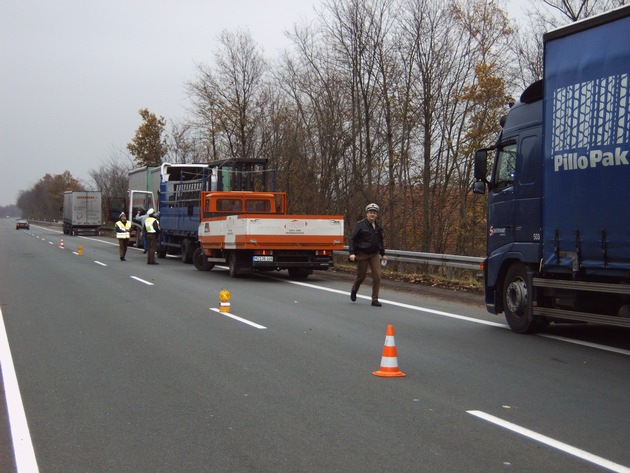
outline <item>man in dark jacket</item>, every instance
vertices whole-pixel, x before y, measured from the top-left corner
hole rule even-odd
[[[356,302],[356,296],[360,286],[366,278],[368,266],[370,267],[372,278],[372,306],[381,307],[379,300],[380,279],[381,273],[380,264],[382,259],[385,264],[388,258],[385,255],[383,232],[382,228],[376,221],[379,209],[378,204],[372,203],[366,206],[366,218],[358,222],[354,228],[349,243],[349,257],[350,261],[357,262],[357,275],[351,290],[351,300]]]

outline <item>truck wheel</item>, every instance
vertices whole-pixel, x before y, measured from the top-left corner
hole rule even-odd
[[[194,247],[189,239],[184,239],[181,243],[181,259],[183,263],[188,264],[192,263],[193,259]]]
[[[519,263],[511,265],[506,274],[503,285],[503,304],[506,321],[512,330],[518,333],[532,333],[540,329],[539,318],[535,317],[529,321],[527,314],[527,308],[529,301],[529,289],[527,283],[527,275],[525,267]]]
[[[137,232],[136,230],[136,239],[135,244],[136,248],[140,248],[145,249],[144,246],[144,236],[142,232],[143,231],[138,230]]]
[[[210,271],[214,267],[214,263],[210,263],[207,258],[203,253],[201,248],[197,248],[194,253],[192,260],[194,265],[197,270],[202,271]]]
[[[230,277],[238,277],[237,258],[236,252],[231,251],[228,257],[228,263],[229,273]]]

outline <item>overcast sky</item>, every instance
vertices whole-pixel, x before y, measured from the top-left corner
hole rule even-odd
[[[97,168],[111,157],[126,149],[141,121],[138,110],[144,108],[171,121],[178,121],[186,116],[185,82],[197,79],[196,64],[210,64],[218,47],[217,36],[225,29],[247,28],[268,57],[275,57],[279,50],[290,46],[283,33],[294,25],[314,18],[314,5],[320,5],[320,0],[0,0],[0,205],[14,204],[20,190],[28,190],[45,174],[60,174],[67,170],[87,185],[91,184],[88,172]],[[511,10],[524,0],[507,0]]]

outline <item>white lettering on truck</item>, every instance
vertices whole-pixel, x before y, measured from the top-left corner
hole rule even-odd
[[[582,170],[588,168],[595,168],[599,166],[604,167],[625,165],[629,165],[628,156],[628,150],[623,150],[617,146],[614,153],[610,152],[604,152],[600,150],[591,150],[588,155],[575,153],[567,153],[559,154],[554,156],[554,171]]]
[[[578,171],[587,169],[626,166],[630,164],[628,156],[630,137],[626,124],[630,114],[630,102],[627,97],[630,93],[630,77],[626,72],[575,84],[556,89],[553,94],[551,134],[551,156],[555,172]]]

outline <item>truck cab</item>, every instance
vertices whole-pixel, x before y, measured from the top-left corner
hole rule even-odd
[[[206,219],[216,217],[222,217],[226,215],[233,214],[253,213],[256,214],[286,214],[286,194],[274,192],[241,192],[233,191],[231,192],[208,192],[202,194],[203,210],[203,215],[202,219]]]
[[[541,230],[542,148],[542,80],[530,85],[502,120],[502,130],[494,147],[478,150],[475,156],[475,193],[483,194],[488,188],[487,254],[490,261],[485,264],[487,286],[492,289],[486,292],[486,306],[491,313],[501,313],[504,309],[501,297],[503,280],[508,269],[514,262],[535,265],[541,256],[540,248]],[[487,172],[488,153],[493,152],[493,165],[489,178]]]
[[[494,146],[478,151],[475,156],[475,193],[488,193],[487,256],[483,263],[486,307],[492,313],[503,312],[510,328],[521,333],[537,331],[549,323],[594,323],[630,328],[630,227],[626,217],[630,202],[627,186],[630,176],[630,79],[630,5],[548,32],[543,36],[544,54],[543,79],[526,89],[501,123],[502,130]],[[488,177],[488,151],[492,151],[493,165]]]

